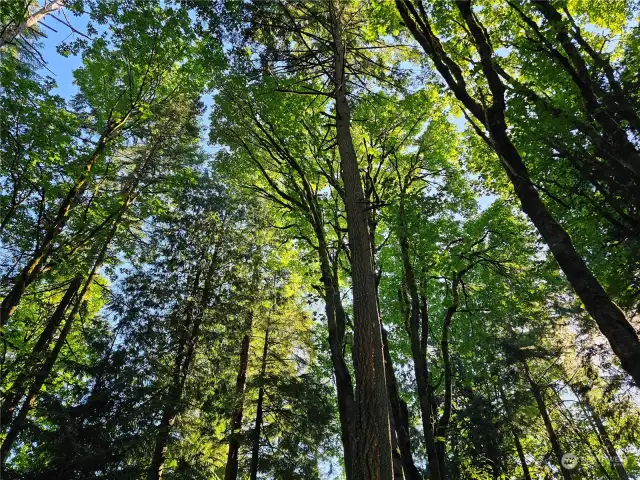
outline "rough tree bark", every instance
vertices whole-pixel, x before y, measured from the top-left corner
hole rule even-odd
[[[353,286],[354,324],[354,361],[356,382],[355,399],[355,430],[356,440],[353,446],[353,479],[358,480],[391,480],[393,476],[388,401],[382,343],[381,325],[377,307],[373,255],[370,244],[365,199],[350,128],[351,115],[346,82],[345,46],[343,39],[340,5],[335,0],[331,0],[329,5],[333,45],[333,75],[332,82],[334,89],[337,142],[341,165],[341,174],[344,185]]]

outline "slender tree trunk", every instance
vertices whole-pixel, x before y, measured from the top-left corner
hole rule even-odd
[[[268,319],[266,325],[259,381],[259,388],[253,437],[252,452],[250,468],[250,480],[257,480],[258,467],[259,461],[260,440],[261,430],[263,419],[263,407],[265,390],[264,385],[267,364],[269,344],[269,333],[270,323]]]
[[[324,286],[326,294],[325,301],[325,310],[328,314],[328,338],[336,385],[339,417],[341,426],[341,438],[343,445],[346,480],[353,478],[353,451],[355,439],[354,424],[355,405],[353,385],[350,372],[344,357],[343,351],[344,345],[345,315],[337,284],[334,280],[330,279],[331,287]]]
[[[321,208],[317,197],[306,178],[304,171],[292,156],[291,163],[303,182],[303,188],[309,211],[309,220],[314,230],[318,243],[318,253],[322,279],[324,290],[325,310],[328,326],[328,340],[336,385],[339,417],[341,429],[341,438],[344,454],[343,456],[346,480],[353,480],[353,460],[355,436],[354,428],[355,414],[355,406],[353,382],[344,354],[346,323],[346,315],[344,310],[340,293],[337,263],[337,257],[334,264],[330,261],[329,248],[324,230],[325,226]]]
[[[61,323],[68,308],[79,289],[83,280],[82,276],[78,276],[72,280],[65,294],[47,323],[46,327],[39,337],[23,367],[22,370],[13,383],[11,387],[4,395],[4,400],[0,417],[0,422],[6,429],[11,423],[12,417],[16,406],[24,394],[25,388],[33,372],[34,363],[38,362],[49,345],[54,336],[56,331]]]
[[[341,440],[343,445],[346,480],[352,480],[352,470],[354,435],[354,397],[352,379],[344,357],[344,338],[346,326],[345,316],[340,295],[337,273],[333,273],[326,237],[324,230],[325,226],[321,207],[318,203],[318,195],[308,182],[305,172],[295,157],[288,152],[287,148],[279,143],[276,137],[268,133],[268,129],[255,117],[256,124],[264,133],[266,137],[287,163],[299,177],[303,202],[298,202],[289,197],[277,188],[275,190],[279,196],[300,210],[306,217],[313,229],[318,242],[317,249],[322,276],[323,292],[328,329],[328,340],[336,385],[338,409],[341,431]],[[262,164],[252,157],[256,165],[267,181],[271,181]]]
[[[328,326],[328,340],[336,385],[339,418],[341,429],[341,437],[344,453],[345,472],[347,480],[352,480],[353,447],[354,443],[354,396],[351,375],[343,354],[345,327],[346,322],[337,280],[333,275],[329,259],[328,251],[322,225],[314,224],[319,245],[318,249],[325,299],[325,310]]]
[[[592,406],[586,394],[576,389],[572,389],[582,405],[583,405],[589,417],[592,419],[598,433],[599,440],[605,449],[612,468],[616,471],[620,479],[621,480],[629,480],[629,476],[625,469],[623,464],[612,442],[605,425],[602,419]]]
[[[330,259],[321,207],[318,202],[318,197],[309,183],[304,170],[300,165],[296,158],[287,152],[286,161],[298,175],[302,184],[302,190],[306,204],[305,213],[314,231],[318,244],[318,255],[324,291],[325,309],[328,327],[328,340],[336,385],[339,417],[341,429],[341,440],[343,445],[346,480],[351,480],[353,475],[353,447],[355,439],[354,428],[354,422],[355,410],[353,385],[350,372],[344,357],[344,339],[346,327],[346,317],[341,300],[337,270],[333,268]]]
[[[37,279],[53,248],[55,241],[66,225],[70,213],[73,208],[77,198],[81,196],[85,190],[93,167],[97,161],[103,154],[109,141],[113,135],[127,120],[128,116],[124,116],[120,121],[110,122],[101,136],[96,147],[85,164],[83,172],[76,180],[59,207],[55,217],[48,228],[41,243],[16,279],[12,288],[3,300],[0,306],[0,329],[14,312],[28,286]]]
[[[394,421],[394,417],[390,412],[389,420],[391,435],[392,459],[393,480],[404,480],[402,462],[401,455],[398,444],[398,439],[395,420]]]
[[[557,463],[564,479],[565,480],[572,480],[572,476],[569,471],[562,467],[562,462],[563,452],[558,438],[549,415],[543,393],[538,385],[532,377],[526,361],[523,359],[522,364],[524,372],[544,423],[553,451],[556,457]]]
[[[381,329],[386,380],[389,398],[388,410],[391,439],[393,480],[403,480],[404,476],[405,462],[410,476],[417,472],[411,456],[410,444],[403,440],[403,451],[400,450],[400,435],[408,435],[409,430],[407,425],[406,429],[399,425],[403,420],[399,404],[400,400],[392,360],[390,353],[387,333],[383,325]],[[376,270],[375,266],[376,238],[376,231],[378,222],[375,218],[374,211],[369,211],[367,218],[369,229],[370,247],[373,255],[375,278],[376,304],[379,318],[381,318],[379,287],[381,272]],[[374,202],[373,195],[375,190],[373,180],[366,173],[368,180],[365,180],[365,200],[370,203]],[[408,443],[409,450],[405,449]]]
[[[3,465],[14,442],[23,427],[28,414],[35,403],[42,387],[51,373],[82,304],[94,279],[97,272],[105,260],[109,246],[116,234],[122,218],[134,200],[139,180],[137,176],[134,182],[127,191],[119,212],[115,218],[111,229],[107,234],[93,266],[80,292],[77,296],[75,304],[68,316],[63,328],[60,333],[54,347],[35,376],[33,385],[29,390],[20,410],[0,448],[0,464]],[[83,175],[86,179],[82,182],[76,182],[73,189],[79,188],[71,199],[81,190],[86,182],[92,164],[90,161],[85,167],[85,171]],[[96,155],[96,152],[102,152],[106,144],[106,137],[102,136],[100,143],[102,150],[97,147],[92,158]],[[113,132],[124,123],[124,119],[109,131]],[[69,210],[64,216],[65,220]],[[93,161],[97,160],[97,155]],[[62,207],[58,215],[59,217]]]
[[[109,245],[116,233],[121,219],[133,200],[133,190],[131,190],[125,200],[120,212],[106,238],[91,270],[82,288],[59,336],[53,349],[36,375],[33,384],[28,393],[19,412],[0,449],[0,463],[3,464],[14,442],[24,425],[27,415],[33,406],[42,387],[52,371],[59,354],[64,344],[82,304],[97,272],[103,263],[107,253]]]
[[[163,477],[167,446],[172,426],[178,413],[184,384],[183,379],[186,379],[186,374],[183,370],[187,354],[187,344],[188,340],[187,336],[190,335],[193,328],[195,306],[192,301],[188,304],[183,329],[185,333],[181,335],[179,340],[173,368],[172,381],[159,426],[155,442],[154,450],[149,468],[147,474],[148,480],[159,480]],[[195,276],[192,298],[196,298],[200,280],[200,271]]]
[[[166,457],[166,449],[171,429],[177,414],[177,408],[174,406],[167,406],[164,411],[159,425],[152,460],[146,477],[150,480],[159,480],[163,477],[164,469],[164,464]],[[173,399],[169,402],[178,402],[177,398],[178,392],[174,390],[172,394]]]
[[[584,261],[576,251],[567,232],[558,224],[545,207],[530,179],[523,163],[517,163],[516,159],[521,160],[515,149],[505,135],[497,134],[493,137],[512,158],[508,163],[511,167],[507,171],[523,206],[523,210],[531,219],[538,229],[567,278],[591,315],[596,320],[601,331],[607,338],[614,352],[620,360],[623,367],[635,380],[636,384],[640,385],[640,342],[636,333],[621,311],[611,300],[600,284],[590,271]]]
[[[567,408],[559,393],[555,388],[551,387],[551,389],[557,398],[557,404],[559,413],[565,418],[567,427],[569,426],[575,435],[590,452],[594,461],[598,466],[603,479],[613,480],[600,460],[598,453],[594,449],[592,443],[579,426],[577,426],[571,410]]]
[[[532,480],[530,472],[526,459],[519,435],[517,431],[514,427],[511,427],[511,432],[514,439],[515,446],[523,473],[523,480]]]
[[[609,436],[605,426],[600,416],[595,411],[585,397],[585,405],[594,421],[598,431],[600,439],[607,452],[610,463],[619,476],[620,480],[629,480],[629,476],[625,469],[623,464]]]
[[[357,160],[350,129],[351,113],[347,96],[344,47],[342,32],[340,5],[334,0],[330,0],[329,7],[332,25],[333,47],[333,58],[335,98],[336,133],[345,193],[345,203],[348,225],[348,236],[351,253],[354,317],[354,362],[356,378],[355,405],[355,430],[356,441],[353,447],[353,480],[391,480],[393,476],[387,390],[385,375],[380,320],[377,307],[373,255],[370,244],[365,199]]]
[[[415,465],[412,453],[409,429],[409,422],[407,406],[402,400],[399,395],[392,359],[389,352],[387,335],[386,330],[382,329],[385,360],[386,364],[387,384],[389,392],[391,417],[393,419],[394,429],[397,436],[397,447],[400,452],[400,458],[404,475],[407,480],[421,480],[422,476]]]
[[[108,233],[94,264],[70,313],[52,351],[49,353],[40,369],[35,375],[34,382],[29,390],[20,410],[9,431],[0,449],[0,462],[2,466],[14,442],[23,427],[28,414],[35,403],[42,387],[53,369],[63,345],[64,344],[96,273],[104,261],[110,244],[117,232],[121,219],[135,198],[139,178],[138,177],[128,190],[118,213],[115,218],[111,229]],[[67,307],[59,306],[54,315],[56,319],[48,325],[45,331],[38,341],[36,347],[41,347],[44,351],[50,341],[49,334],[55,332],[56,326],[52,325],[61,321]],[[16,405],[7,405],[12,411]],[[68,291],[65,297],[74,295]],[[82,283],[80,279],[78,286]],[[16,401],[21,398],[17,396]],[[89,172],[85,168],[85,173]]]
[[[236,401],[233,413],[231,419],[231,426],[229,446],[225,471],[225,480],[236,480],[238,472],[238,457],[240,442],[238,435],[242,427],[244,401],[249,355],[251,332],[253,321],[253,311],[250,311],[245,327],[245,334],[243,337],[239,356],[240,362],[235,388]]]
[[[74,322],[76,316],[85,297],[89,287],[92,282],[98,267],[101,265],[104,255],[100,255],[99,260],[94,266],[81,291],[76,300],[74,307],[68,316],[63,328],[60,333],[53,349],[34,378],[34,382],[30,388],[23,403],[4,440],[0,449],[0,463],[3,465],[17,437],[23,428],[28,414],[35,403],[42,387],[52,371],[56,361]],[[106,253],[106,247],[102,250]]]
[[[148,480],[162,480],[167,447],[172,427],[178,414],[181,401],[189,371],[195,352],[206,308],[210,298],[212,287],[212,281],[218,265],[216,254],[219,248],[215,248],[213,256],[207,269],[204,285],[201,296],[199,296],[201,270],[197,271],[195,277],[192,296],[194,300],[187,308],[184,330],[187,332],[178,345],[178,352],[174,361],[174,371],[167,404],[164,409],[158,431],[153,455],[147,476]]]
[[[428,367],[426,359],[426,342],[428,338],[428,321],[426,317],[421,319],[421,307],[418,289],[409,254],[409,248],[404,217],[404,203],[401,198],[399,217],[400,221],[399,238],[405,281],[409,294],[409,331],[414,372],[416,379],[417,389],[429,466],[430,478],[434,480],[444,480],[435,439],[436,428],[432,405],[432,397]]]
[[[15,440],[23,428],[28,414],[35,403],[38,395],[41,389],[52,370],[56,360],[69,333],[73,322],[71,314],[66,322],[54,347],[51,353],[41,368],[36,375],[34,382],[27,395],[0,448],[0,462],[4,465]],[[81,295],[76,302],[81,303]]]
[[[6,212],[2,218],[0,225],[0,235],[3,233],[6,227],[21,204],[26,201],[33,189],[30,189],[29,194],[25,195],[20,200],[18,196],[22,182],[21,176],[13,172],[11,175],[13,185],[12,186],[12,191],[10,200],[5,208],[6,208]],[[14,159],[10,168],[14,168],[15,165],[18,159],[14,155]]]
[[[29,28],[34,26],[49,14],[63,7],[64,5],[64,0],[53,0],[48,3],[45,2],[42,8],[30,15],[23,21],[15,25],[9,25],[3,28],[3,30],[0,35],[0,49],[6,45],[12,43],[17,37],[21,35]]]
[[[396,0],[396,5],[405,23],[413,35],[433,61],[436,67],[458,99],[489,132],[491,144],[498,156],[511,182],[525,212],[539,231],[569,282],[609,342],[624,368],[640,386],[640,341],[637,334],[622,312],[610,298],[576,250],[569,235],[548,211],[531,179],[522,158],[510,139],[505,117],[504,86],[492,60],[493,52],[484,30],[478,23],[468,1],[456,1],[457,5],[468,27],[480,57],[482,69],[492,92],[493,104],[485,108],[469,95],[461,69],[446,53],[432,30],[427,18],[417,12],[411,0]]]
[[[419,315],[412,300],[411,316],[410,320],[411,330],[411,346],[420,407],[430,474],[431,480],[444,480],[440,468],[441,463],[438,457],[438,451],[435,438],[435,424],[434,411],[432,405],[433,395],[431,389],[429,372],[424,351],[420,346],[420,340],[418,328]]]
[[[453,383],[449,347],[449,336],[452,320],[459,306],[459,300],[458,285],[461,274],[456,272],[456,276],[452,282],[452,302],[446,311],[443,323],[441,346],[445,383],[445,396],[444,400],[443,413],[437,424],[436,432],[438,453],[438,459],[440,463],[440,471],[443,480],[446,476],[445,463],[446,441],[446,436],[451,417],[452,407],[452,391]]]
[[[523,470],[523,480],[532,480],[530,472],[517,429],[513,424],[513,413],[509,405],[502,383],[500,381],[498,386],[500,397],[502,401],[510,428],[522,470]]]

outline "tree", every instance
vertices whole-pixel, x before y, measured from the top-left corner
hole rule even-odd
[[[9,18],[6,24],[3,17],[2,32],[0,36],[0,48],[13,43],[17,38],[25,33],[28,29],[32,29],[35,26],[48,15],[60,9],[64,6],[64,0],[53,0],[47,3],[46,0],[43,5],[34,12],[29,12],[31,6],[29,1],[22,4],[15,4],[17,12],[8,12],[9,14],[25,14],[24,18]]]
[[[0,134],[0,300],[5,308],[0,338],[2,475],[11,478],[144,478],[174,480],[258,478],[309,479],[434,479],[569,478],[591,480],[635,478],[640,472],[638,451],[640,415],[631,372],[638,295],[636,160],[638,44],[632,5],[589,2],[345,2],[178,2],[65,1],[65,26],[86,21],[86,36],[70,40],[51,29],[56,13],[18,34],[2,48]],[[43,5],[15,2],[0,14],[9,34]],[[74,87],[48,77],[59,73],[58,54],[78,62]],[[561,466],[567,451],[580,459],[573,470]]]
[[[638,382],[640,372],[636,372],[640,350],[640,342],[636,333],[619,308],[615,305],[574,247],[570,237],[562,226],[554,219],[540,197],[517,148],[509,137],[505,115],[505,86],[492,59],[494,54],[485,29],[478,21],[469,2],[457,2],[456,5],[468,30],[470,39],[479,56],[484,79],[492,97],[491,104],[486,106],[474,99],[468,88],[463,71],[456,61],[447,53],[434,33],[429,19],[424,11],[417,9],[413,3],[398,1],[397,6],[401,16],[407,27],[433,62],[457,98],[481,126],[473,127],[482,135],[495,151],[512,183],[524,211],[535,225],[572,286],[609,341],[614,352],[618,357],[626,371]]]

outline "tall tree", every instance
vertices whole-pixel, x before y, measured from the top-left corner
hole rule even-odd
[[[476,128],[496,152],[526,213],[539,231],[572,286],[609,341],[612,349],[619,359],[623,367],[634,379],[636,383],[640,381],[640,340],[623,313],[610,298],[575,248],[565,229],[556,221],[542,201],[519,151],[510,138],[505,115],[505,86],[494,63],[494,53],[485,29],[479,22],[469,2],[456,2],[457,9],[468,30],[468,37],[479,56],[483,78],[492,97],[489,105],[481,104],[469,90],[463,69],[445,49],[434,33],[431,22],[424,9],[416,6],[413,2],[399,0],[396,4],[404,23],[432,61],[458,100],[481,126]]]

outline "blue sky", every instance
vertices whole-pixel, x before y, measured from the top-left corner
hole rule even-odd
[[[47,63],[46,67],[40,70],[41,74],[52,77],[55,81],[57,86],[52,92],[64,98],[69,101],[79,90],[74,84],[73,71],[82,66],[82,58],[78,55],[63,56],[58,53],[57,48],[62,42],[69,42],[82,37],[54,19],[48,17],[44,23],[57,31],[42,26],[41,31],[48,36],[40,40],[42,47],[41,52]],[[203,148],[207,153],[214,154],[217,148],[208,144],[208,136],[210,108],[212,104],[212,95],[206,94],[202,99],[207,109],[201,120],[203,127],[201,142]],[[66,19],[61,13],[52,13],[65,22],[68,18],[70,24],[77,30],[86,34],[89,19],[88,15],[74,15],[71,11],[65,10]],[[100,31],[106,27],[93,24]]]
[[[57,46],[64,41],[70,41],[81,37],[62,24],[48,17],[43,23],[56,30],[55,32],[45,27],[40,29],[48,38],[41,39],[42,47],[41,52],[47,63],[47,69],[41,69],[41,74],[53,77],[57,84],[57,88],[52,92],[67,99],[71,98],[77,92],[77,88],[73,84],[73,70],[81,66],[83,60],[78,56],[74,56],[64,57],[57,52]],[[84,15],[78,16],[74,15],[69,11],[65,10],[66,16],[73,27],[82,32],[86,32],[88,20],[88,16]],[[51,14],[58,16],[61,20],[66,21],[65,17],[59,13]]]

